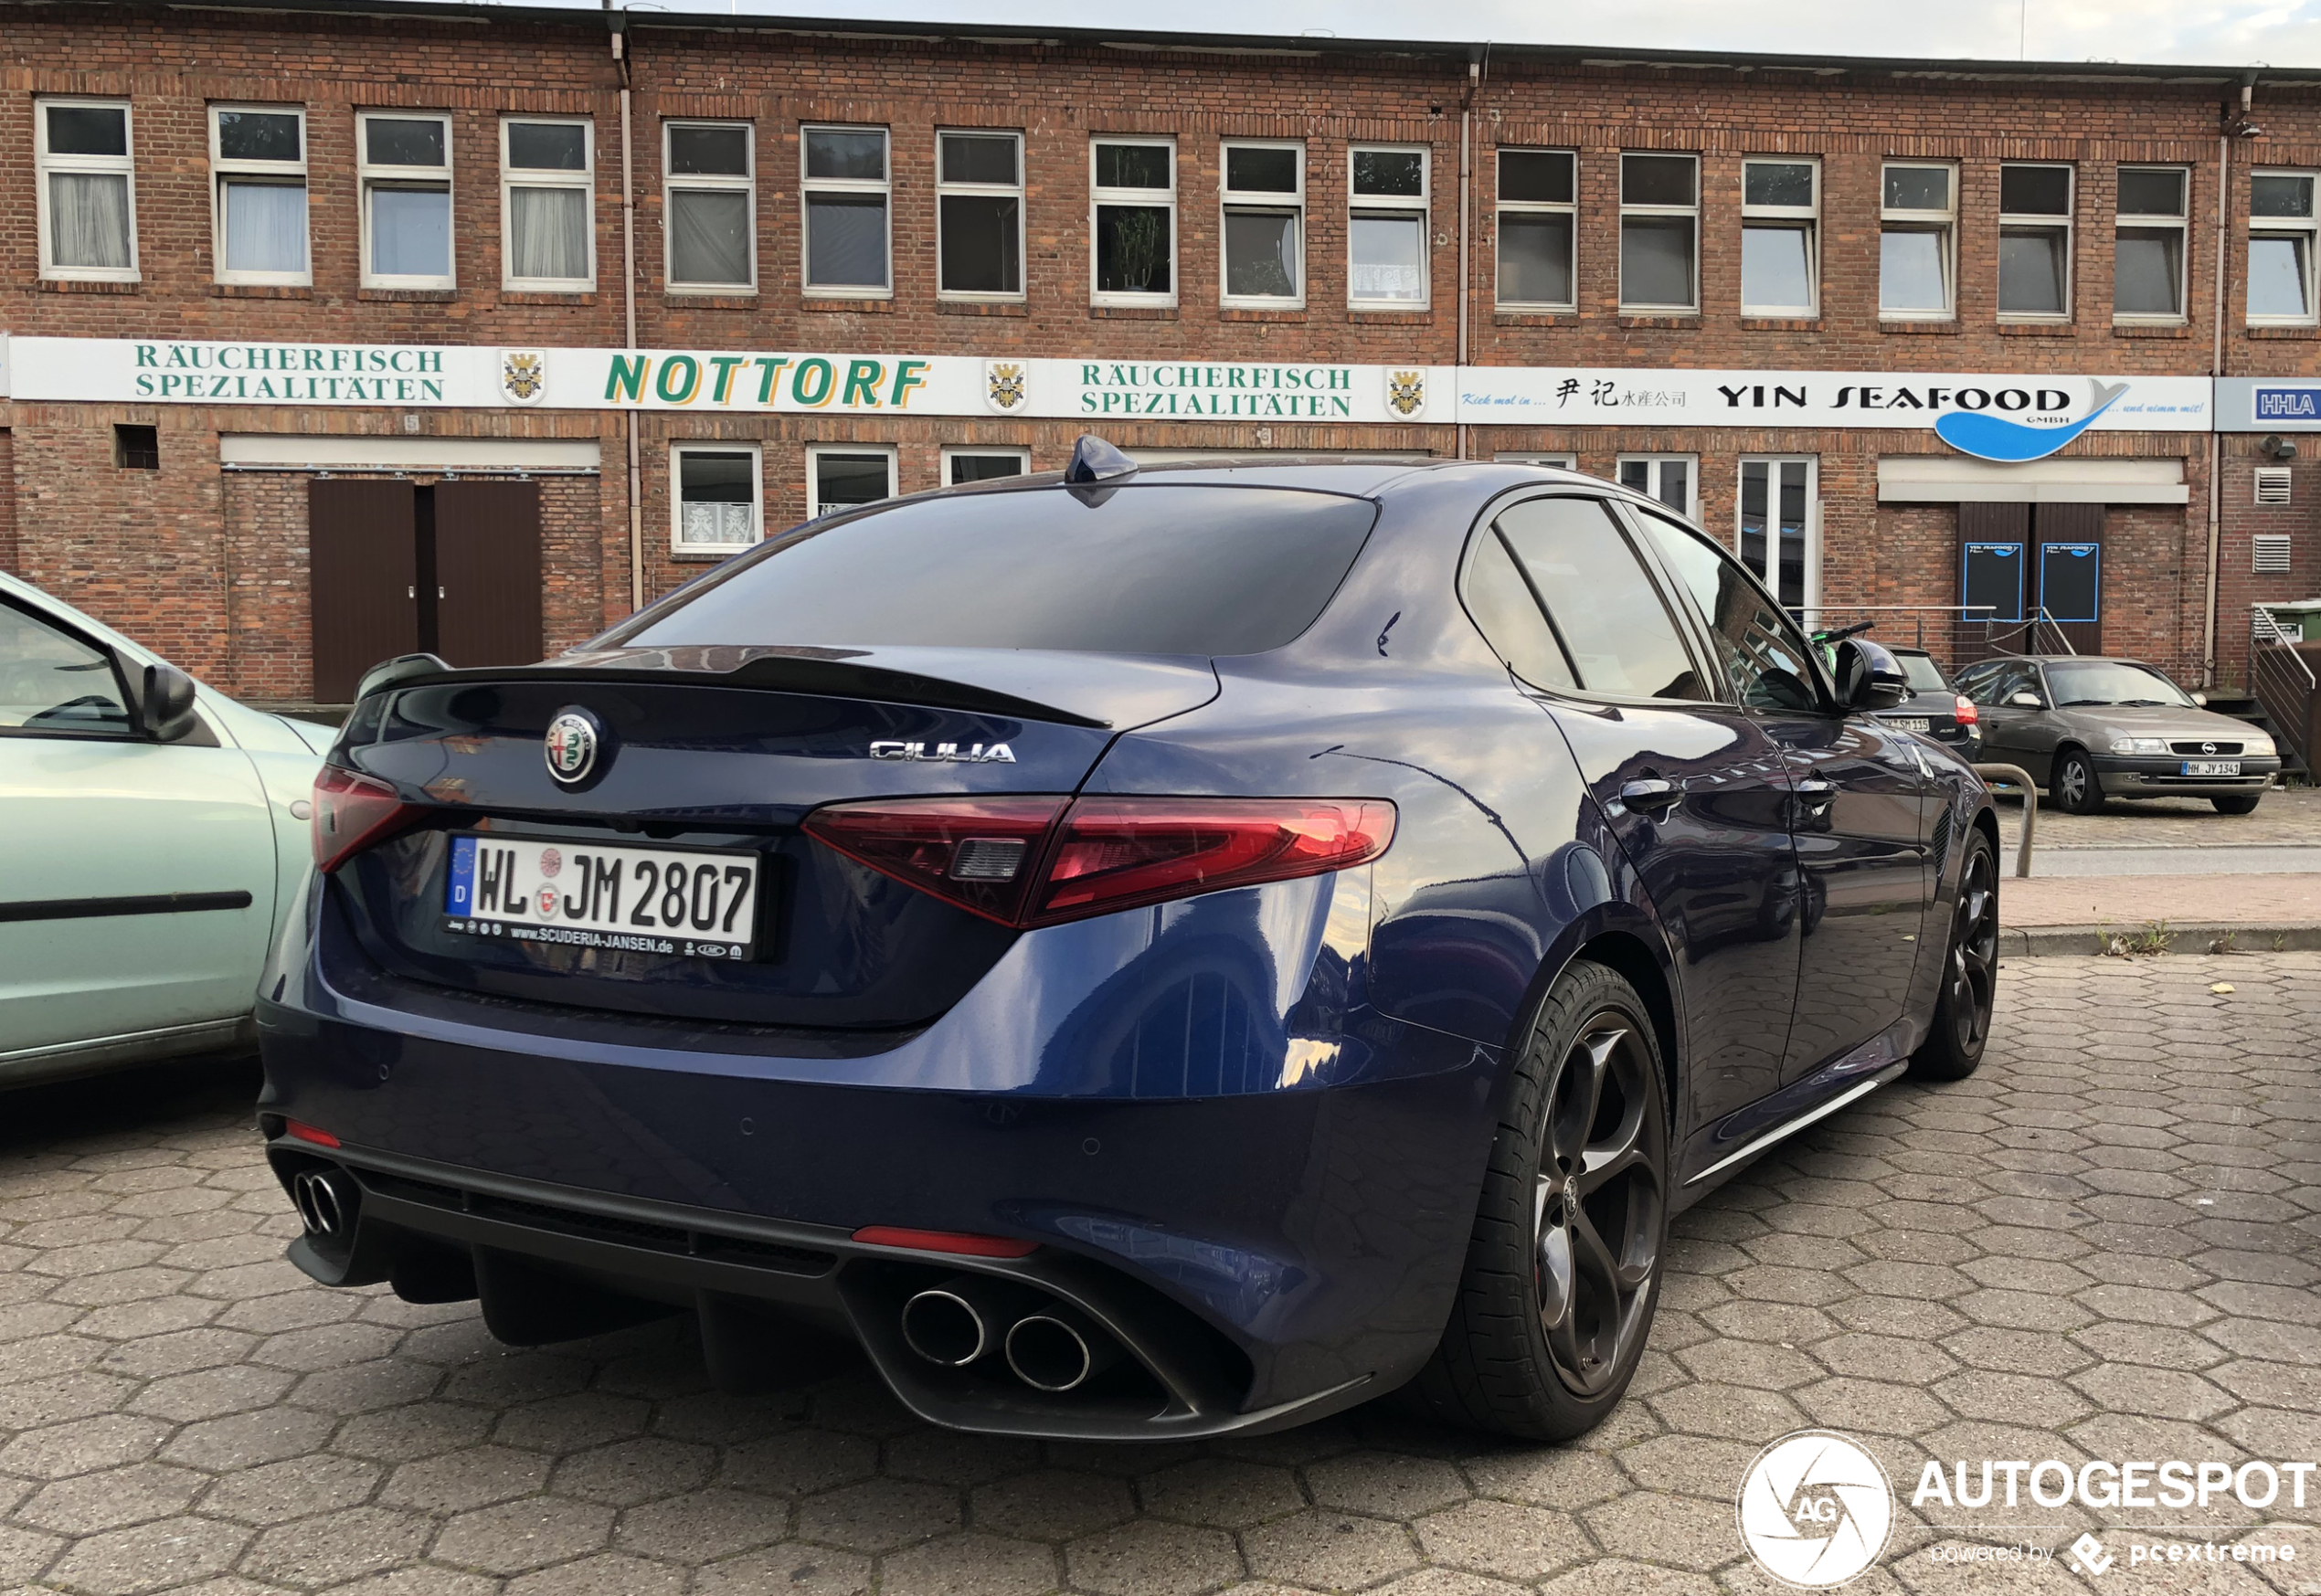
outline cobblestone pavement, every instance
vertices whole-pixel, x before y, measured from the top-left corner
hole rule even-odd
[[[1750,1458],[1772,1438],[1813,1424],[1857,1434],[1881,1456],[1905,1496],[1885,1564],[1849,1590],[2083,1590],[2062,1568],[1936,1563],[1952,1538],[2054,1547],[2097,1522],[2081,1507],[1961,1513],[1982,1528],[1942,1528],[1906,1506],[1925,1459],[2321,1457],[2321,1093],[2315,1089],[2321,954],[2126,962],[2051,957],[2010,967],[1995,1051],[1977,1079],[1945,1088],[1894,1085],[1810,1132],[1685,1216],[1648,1358],[1623,1410],[1585,1443],[1559,1450],[1481,1441],[1371,1410],[1273,1438],[1160,1449],[980,1441],[917,1424],[864,1376],[763,1401],[712,1395],[683,1337],[663,1327],[542,1351],[496,1348],[468,1307],[427,1308],[310,1285],[279,1258],[292,1224],[249,1129],[249,1066],[190,1067],[13,1097],[0,1126],[0,1586],[118,1594],[188,1587],[222,1596],[355,1588],[371,1596],[744,1596],[747,1593],[1160,1596],[1367,1589],[1404,1596],[1770,1590],[1737,1543],[1733,1491]],[[2315,1510],[2249,1511],[2226,1499],[2201,1514],[2143,1512],[2225,1540],[2284,1524],[2300,1561],[2263,1570],[2282,1593],[2312,1587]],[[2228,1563],[2132,1570],[2118,1536],[2106,1590],[2265,1591],[2253,1569]]]
[[[2306,787],[2270,791],[2248,816],[2222,816],[2204,798],[2113,800],[2100,813],[2085,816],[2068,815],[2051,807],[2040,808],[2034,848],[2056,847],[2287,845],[2321,843],[2321,788]],[[2006,848],[2011,851],[2019,838],[2019,800],[2010,794],[1999,794],[1996,802]]]

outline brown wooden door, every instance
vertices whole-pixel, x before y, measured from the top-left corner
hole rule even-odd
[[[1960,619],[1956,627],[1954,668],[2002,652],[2021,652],[2030,650],[2024,621],[2036,595],[2028,573],[2031,506],[2026,502],[1965,502],[1958,504]]]
[[[540,516],[537,483],[526,480],[441,482],[433,489],[434,572],[437,585],[436,651],[456,667],[530,664],[542,657]]]
[[[378,661],[419,650],[421,645],[412,485],[405,481],[365,480],[313,480],[309,485],[310,608],[314,701],[323,703],[349,703],[361,675]]]
[[[2103,505],[2088,503],[2041,504],[2033,509],[2030,580],[2036,584],[2038,605],[2055,624],[2040,629],[2048,647],[2058,633],[2077,654],[2102,653],[2102,604],[2104,583]]]

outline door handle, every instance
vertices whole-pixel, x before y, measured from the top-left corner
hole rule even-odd
[[[1835,784],[1826,779],[1815,777],[1807,777],[1796,781],[1794,790],[1807,810],[1816,814],[1825,811],[1833,801],[1836,790]]]
[[[1664,814],[1680,800],[1683,795],[1678,784],[1663,778],[1644,778],[1627,782],[1619,790],[1621,801],[1631,810],[1649,813],[1657,810]]]

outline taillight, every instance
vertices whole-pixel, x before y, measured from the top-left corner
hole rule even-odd
[[[808,815],[802,829],[819,841],[884,873],[1003,925],[1028,928],[1230,888],[1325,873],[1363,863],[1383,854],[1394,836],[1396,809],[1387,800],[1102,798],[879,799],[830,806]]]
[[[1961,694],[1955,696],[1955,722],[1961,727],[1979,726],[1979,708],[1970,697]]]
[[[379,779],[328,765],[318,775],[312,794],[311,834],[313,857],[318,870],[329,873],[355,853],[403,826],[422,812],[421,807],[404,803],[392,787]]]
[[[970,1233],[949,1232],[886,1226],[866,1226],[853,1231],[852,1240],[866,1244],[966,1256],[998,1258],[1022,1258],[1037,1251],[1037,1243],[1023,1240]]]

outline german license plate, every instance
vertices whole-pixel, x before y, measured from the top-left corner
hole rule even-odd
[[[1897,729],[1922,734],[1931,732],[1931,723],[1928,717],[1888,717],[1888,724]]]
[[[444,929],[450,933],[537,943],[733,961],[749,960],[755,952],[761,860],[755,852],[659,849],[460,833],[453,837],[444,905]]]
[[[2237,760],[2187,760],[2182,763],[2181,775],[2188,777],[2238,777],[2241,773],[2241,762]]]

